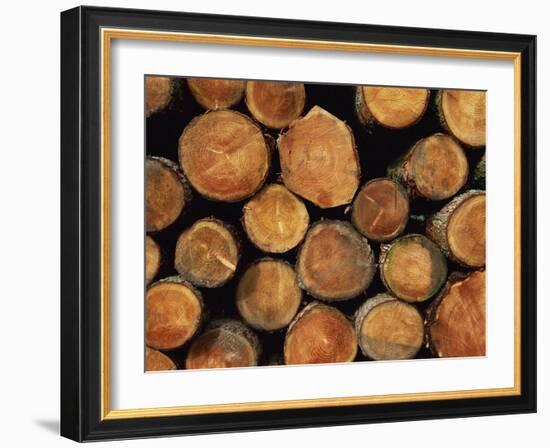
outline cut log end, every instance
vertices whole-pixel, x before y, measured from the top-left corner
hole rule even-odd
[[[426,300],[435,295],[445,281],[447,274],[447,265],[444,256],[437,245],[424,236],[416,234],[411,234],[400,238],[382,248],[380,260],[380,273],[384,284],[393,295],[409,302],[420,302]]]
[[[146,161],[146,227],[147,231],[159,231],[164,229],[173,223],[180,215],[190,200],[190,194],[185,179],[176,164],[166,159],[158,157],[148,157]]]
[[[379,294],[363,304],[356,313],[355,326],[360,347],[364,355],[374,360],[412,359],[417,354],[421,347],[424,339],[424,323],[422,317],[416,308],[387,294]]]
[[[444,125],[450,133],[463,143],[469,146],[474,147],[484,146],[486,141],[486,93],[478,91],[454,90],[443,90],[440,94],[439,103],[440,115]]]
[[[351,219],[356,228],[364,235],[370,239],[377,241],[388,241],[396,237],[401,234],[407,225],[409,214],[409,200],[406,192],[401,185],[387,178],[379,178],[370,181],[363,187],[353,202]]]
[[[239,246],[232,229],[222,222],[213,218],[208,218],[197,221],[180,235],[176,244],[174,267],[182,277],[195,285],[212,288],[222,286],[234,276],[239,260]]]
[[[241,80],[219,79],[188,78],[187,81],[189,88],[194,98],[202,107],[208,110],[214,110],[227,109],[239,103],[244,95],[245,81]]]
[[[168,356],[157,350],[146,347],[145,350],[145,371],[163,371],[176,370],[176,365]]]
[[[395,129],[406,128],[418,122],[426,110],[429,100],[429,90],[421,88],[403,88],[364,86],[361,89],[363,97],[364,107],[361,111],[364,120],[368,121],[370,117],[383,126]]]
[[[254,118],[269,128],[280,129],[287,127],[293,121],[299,117],[303,111],[305,103],[305,89],[303,83],[287,82],[248,81],[246,88],[246,102],[247,106]]]
[[[152,76],[145,76],[145,106],[146,118],[165,109],[169,105],[172,100],[174,91],[174,84],[172,79],[168,77]]]
[[[147,289],[146,298],[146,344],[154,349],[167,350],[174,349],[183,345],[195,334],[201,323],[203,306],[200,293],[178,277],[169,277],[153,284]]]
[[[312,302],[301,311],[288,329],[284,344],[284,352],[285,364],[309,364],[350,362],[355,359],[357,352],[357,340],[352,323],[338,309],[316,302]]]
[[[316,298],[327,301],[347,300],[357,296],[366,290],[372,281],[375,271],[375,265],[372,251],[367,239],[360,235],[349,223],[341,221],[320,221],[310,229],[300,250],[298,256],[296,269],[301,286]]]
[[[270,162],[269,147],[259,127],[247,117],[237,112],[225,110],[206,113],[194,119],[184,130],[179,141],[179,158],[183,171],[195,189],[202,195],[208,199],[227,202],[236,202],[251,196],[262,186],[268,173]]]
[[[161,254],[159,245],[155,241],[154,239],[147,235],[145,245],[145,282],[147,286],[156,276],[160,268],[161,262]]]
[[[302,292],[298,285],[295,272],[291,265],[281,260],[263,259],[251,265],[243,275],[237,287],[236,298],[237,307],[244,320],[252,327],[261,330],[272,331],[281,329],[288,326],[298,311],[302,298]]]
[[[282,185],[272,184],[267,186],[248,202],[243,208],[243,227],[252,243],[262,251],[274,253],[284,253],[296,247],[303,239],[309,225],[309,215],[303,202]]]
[[[318,106],[314,106],[306,116],[293,122],[287,132],[279,137],[278,144],[283,181],[286,187],[295,193],[310,201],[321,208],[329,208],[351,203],[359,184],[360,174],[359,161],[352,132],[345,123]]]
[[[429,336],[429,346],[435,355],[441,357],[457,357],[484,356],[486,352],[486,280],[485,271],[476,271],[467,275],[459,274],[452,275],[441,293],[431,306],[428,312],[427,323],[427,328]]]
[[[244,367],[257,366],[260,354],[260,346],[257,337],[252,331],[239,321],[226,319],[216,322],[193,342],[187,355],[186,360],[186,369],[193,369],[222,368],[237,367]]]

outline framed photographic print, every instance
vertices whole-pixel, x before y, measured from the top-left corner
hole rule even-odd
[[[61,14],[62,148],[62,325],[61,434],[77,441],[532,412],[536,410],[535,36],[81,7]]]

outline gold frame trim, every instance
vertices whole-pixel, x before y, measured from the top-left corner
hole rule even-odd
[[[101,294],[101,419],[106,420],[255,411],[292,409],[439,400],[512,396],[521,394],[521,198],[521,53],[461,49],[327,41],[205,34],[147,31],[127,29],[101,28],[101,183],[101,279],[102,283]],[[110,408],[110,249],[110,150],[110,49],[112,39],[123,39],[267,47],[378,53],[420,56],[430,56],[513,61],[514,65],[514,211],[514,273],[515,282],[514,295],[514,387],[506,388],[364,396],[236,403],[212,405],[201,405],[115,410]]]

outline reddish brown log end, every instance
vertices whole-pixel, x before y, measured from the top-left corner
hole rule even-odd
[[[204,108],[208,110],[214,110],[227,109],[239,103],[244,95],[245,81],[241,80],[219,79],[193,78],[189,78],[187,81],[190,91],[197,102]]]
[[[441,96],[439,102],[441,118],[451,134],[463,143],[469,146],[476,147],[484,146],[486,141],[486,93],[478,91],[454,90],[443,90],[440,94]]]
[[[156,276],[160,268],[161,262],[161,255],[160,248],[156,242],[151,237],[147,235],[145,245],[145,282],[147,286]]]
[[[176,370],[176,365],[168,356],[157,350],[146,347],[145,350],[145,371],[161,371]]]
[[[146,116],[148,117],[155,113],[162,111],[170,104],[173,96],[173,81],[170,77],[149,76],[145,76],[145,106]]]

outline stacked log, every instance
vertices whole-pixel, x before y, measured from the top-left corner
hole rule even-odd
[[[204,109],[213,110],[228,109],[240,102],[244,94],[245,82],[241,80],[219,79],[197,78],[188,78],[187,83],[190,91],[195,99]]]
[[[157,275],[160,269],[162,258],[159,245],[155,241],[153,238],[148,235],[146,236],[145,251],[145,282],[147,286]]]
[[[159,371],[176,370],[177,367],[170,357],[159,351],[146,347],[145,352],[145,371]]]
[[[173,98],[175,90],[175,82],[172,78],[157,76],[145,76],[145,113],[147,117],[164,110],[169,106]]]

